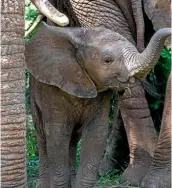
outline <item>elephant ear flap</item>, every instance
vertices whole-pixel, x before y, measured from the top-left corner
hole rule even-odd
[[[76,60],[76,52],[74,47],[70,39],[71,38],[75,38],[75,35],[78,36],[82,29],[76,28],[61,28],[57,27],[49,26],[43,23],[42,23],[34,37],[28,42],[26,43],[26,47],[25,54],[27,66],[33,76],[41,82],[55,86],[60,88],[67,93],[78,97],[85,98],[92,98],[97,96],[96,88],[93,82],[89,77],[84,70]],[[72,37],[68,36],[72,34]]]

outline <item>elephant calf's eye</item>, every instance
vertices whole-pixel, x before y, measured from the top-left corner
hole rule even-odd
[[[114,60],[114,58],[109,56],[108,57],[104,57],[103,60],[103,62],[107,64],[111,64]]]

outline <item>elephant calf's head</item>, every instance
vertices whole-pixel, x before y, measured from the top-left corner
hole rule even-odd
[[[98,91],[105,90],[109,88],[113,88],[118,87],[120,83],[127,83],[130,77],[140,78],[146,75],[155,64],[158,59],[166,37],[171,34],[171,30],[166,28],[158,31],[153,37],[144,52],[140,53],[137,50],[129,41],[117,33],[116,33],[104,28],[61,28],[47,25],[42,23],[36,34],[26,45],[26,61],[32,75],[40,81],[44,83],[56,86],[70,94],[84,98],[91,98],[96,96]]]

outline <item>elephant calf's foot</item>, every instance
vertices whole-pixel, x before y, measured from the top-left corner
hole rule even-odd
[[[141,187],[144,188],[171,188],[171,176],[170,169],[162,169],[160,170],[158,169],[154,170],[156,169],[151,170],[150,168],[150,170],[146,176],[144,178],[141,184]]]
[[[134,186],[138,186],[141,182],[144,177],[148,171],[149,169],[149,165],[145,164],[147,165],[141,164],[143,165],[139,164],[141,165],[129,165],[125,171],[124,172],[121,178],[121,183],[127,182]]]

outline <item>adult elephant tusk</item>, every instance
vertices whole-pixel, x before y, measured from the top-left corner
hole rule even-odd
[[[37,7],[39,11],[53,22],[57,24],[57,25],[64,26],[69,24],[69,20],[67,16],[60,12],[54,7],[51,4],[48,0],[31,0],[32,3]]]
[[[37,26],[42,20],[44,17],[44,15],[40,13],[39,13],[36,19],[29,29],[27,29],[29,30],[25,32],[25,37],[29,36]]]

